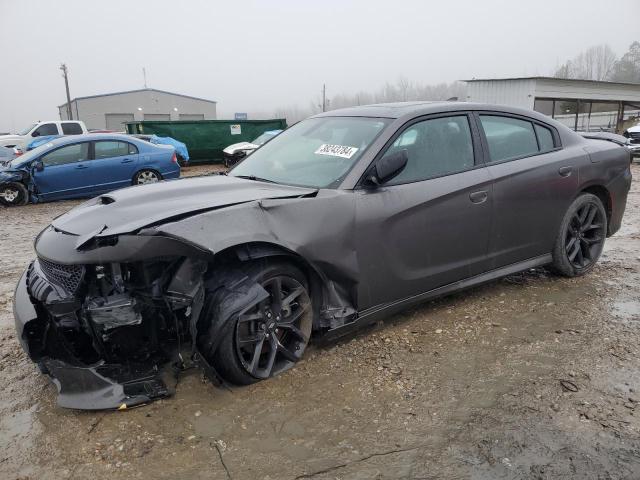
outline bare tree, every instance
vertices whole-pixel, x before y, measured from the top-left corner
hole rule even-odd
[[[400,95],[400,100],[405,102],[408,100],[408,96],[409,90],[411,87],[411,83],[407,77],[401,76],[398,80],[398,88]]]
[[[591,80],[602,81],[609,80],[613,74],[617,59],[615,52],[606,44],[592,46],[572,59],[567,61],[557,69],[554,76],[561,78]]]
[[[636,41],[631,44],[630,48],[615,65],[612,80],[621,82],[640,83],[640,42]]]
[[[343,108],[352,106],[401,101],[434,100],[446,100],[453,97],[466,99],[466,85],[460,82],[444,83],[433,85],[424,85],[413,82],[401,75],[395,84],[388,82],[376,91],[360,91],[354,94],[336,94],[327,101],[329,110]],[[290,125],[307,117],[317,113],[321,110],[319,100],[314,100],[309,103],[307,108],[301,108],[296,105],[277,109],[274,113],[277,118],[286,118]],[[251,113],[251,118],[265,118],[264,114]]]

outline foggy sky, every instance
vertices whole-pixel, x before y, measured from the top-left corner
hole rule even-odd
[[[16,131],[37,120],[59,119],[57,106],[66,101],[59,63],[68,63],[72,97],[143,88],[142,66],[147,68],[147,86],[218,101],[218,119],[232,116],[234,111],[269,111],[298,104],[305,107],[318,96],[324,81],[328,95],[373,90],[402,76],[424,85],[467,78],[550,75],[559,64],[595,44],[608,43],[619,57],[633,40],[640,40],[640,2],[636,0],[537,0],[528,2],[489,0],[405,1],[353,0],[189,1],[0,0],[0,131]]]

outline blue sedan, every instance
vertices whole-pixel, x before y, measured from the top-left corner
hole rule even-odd
[[[26,204],[29,200],[36,202],[75,198],[89,197],[127,186],[157,182],[161,180],[179,178],[180,169],[174,147],[164,145],[157,145],[125,135],[115,134],[88,134],[57,138],[36,148],[17,158],[0,164],[0,202],[9,206]]]

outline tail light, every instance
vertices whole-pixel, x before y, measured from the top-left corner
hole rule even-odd
[[[177,161],[177,156],[175,152],[174,151],[172,158],[171,157],[171,162],[175,163],[179,163]]]

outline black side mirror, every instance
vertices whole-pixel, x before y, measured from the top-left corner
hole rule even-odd
[[[383,184],[395,177],[406,167],[408,160],[408,152],[406,149],[402,149],[393,153],[385,155],[377,161],[371,169],[366,177],[366,183],[375,186]]]
[[[44,165],[42,161],[40,160],[39,160],[34,163],[34,167],[36,171],[40,172],[44,170]]]
[[[34,131],[34,133],[33,131],[31,135],[32,137],[36,137],[40,136],[40,133],[38,131]]]

